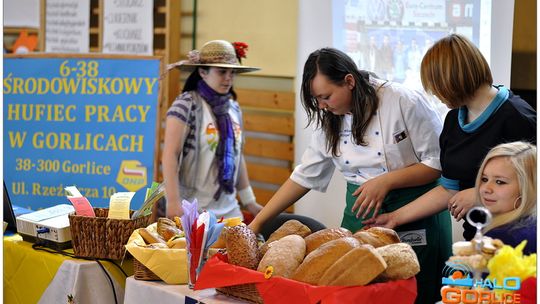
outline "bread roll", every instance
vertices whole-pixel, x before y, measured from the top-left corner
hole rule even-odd
[[[291,279],[311,284],[316,285],[327,269],[335,263],[335,262],[349,251],[360,246],[359,241],[352,237],[344,237],[338,239],[332,240],[324,244],[306,256],[304,260],[296,270],[291,277]]]
[[[303,238],[311,234],[311,230],[307,226],[296,220],[290,220],[286,222],[269,236],[268,240],[262,245],[260,249],[263,256],[268,249],[268,244],[272,242],[280,239],[285,236],[290,235],[298,235]]]
[[[172,238],[168,241],[167,240],[167,245],[169,248],[176,249],[182,249],[186,248],[186,241],[185,237],[181,237],[177,236]]]
[[[353,249],[348,252],[327,269],[319,281],[317,285],[336,286],[353,286],[360,285],[360,286],[368,284],[385,270],[387,266],[385,261],[375,249],[369,245],[361,245]]]
[[[167,241],[171,239],[173,237],[182,233],[182,231],[176,226],[175,222],[167,218],[159,218],[157,222],[157,232],[163,239]]]
[[[259,263],[260,258],[256,236],[251,229],[244,225],[239,225],[231,227],[225,227],[224,229],[226,234],[225,238],[228,258],[231,264],[240,266],[255,270]]]
[[[304,239],[298,235],[293,234],[284,237],[274,242],[263,257],[257,269],[259,272],[265,272],[268,266],[273,266],[273,276],[281,276],[286,278],[290,277],[302,262],[304,258],[306,248]]]
[[[341,238],[346,237],[351,237],[352,233],[348,229],[342,228],[328,228],[326,229],[320,230],[309,235],[305,237],[306,247],[306,255],[307,255],[324,244],[330,241]]]
[[[166,244],[165,240],[162,238],[156,233],[152,232],[145,228],[139,228],[138,232],[139,234],[144,240],[147,244],[152,244],[157,243]]]
[[[371,245],[376,248],[387,245],[400,242],[399,237],[395,231],[391,229],[380,227],[373,227],[366,230],[362,230],[355,233],[353,237],[357,238],[362,244],[367,244]]]
[[[384,259],[387,265],[386,269],[377,279],[378,282],[383,282],[393,280],[407,279],[416,275],[420,270],[420,266],[416,254],[410,245],[405,243],[399,243],[395,244],[392,244],[376,248],[376,250]]]

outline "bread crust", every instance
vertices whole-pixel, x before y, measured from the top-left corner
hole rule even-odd
[[[308,255],[322,245],[333,240],[345,237],[352,237],[352,232],[345,228],[328,228],[326,229],[320,230],[309,235],[304,238],[306,242],[306,255]]]
[[[228,258],[231,264],[240,266],[255,270],[259,264],[260,258],[256,236],[250,228],[244,225],[239,225],[231,227],[225,227],[224,229],[226,234],[225,238]]]
[[[401,242],[400,241],[399,237],[395,231],[391,229],[382,227],[373,227],[366,230],[361,230],[357,232],[352,236],[358,239],[362,243],[371,245],[376,248],[391,244],[397,243]]]
[[[284,223],[275,231],[271,234],[266,242],[261,246],[260,250],[262,255],[264,255],[268,249],[268,245],[272,242],[280,239],[288,235],[293,235],[293,234],[301,236],[303,238],[311,234],[311,229],[297,220],[289,220]]]
[[[315,285],[317,285],[320,279],[327,269],[335,263],[335,262],[349,251],[360,246],[359,241],[352,237],[344,237],[327,242],[307,255],[304,260],[296,270],[291,277],[291,279]]]
[[[383,282],[391,280],[396,280],[407,279],[416,275],[420,270],[420,266],[416,254],[410,245],[405,243],[396,243],[376,248],[376,250],[384,259],[387,265],[386,269],[377,279],[378,282]]]
[[[269,265],[273,267],[273,276],[280,276],[288,278],[293,274],[303,260],[305,255],[305,250],[306,248],[304,239],[300,235],[291,234],[293,235],[288,235],[272,243],[272,245],[265,254],[258,266],[257,270],[264,273]]]
[[[318,285],[335,286],[362,286],[368,284],[385,270],[387,266],[386,263],[379,253],[371,245],[361,245],[349,251],[343,256],[335,262],[332,266],[328,268],[319,281]]]

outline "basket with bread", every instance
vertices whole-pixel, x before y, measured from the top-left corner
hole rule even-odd
[[[165,218],[159,218],[157,222],[152,224],[145,228],[140,228],[134,231],[125,246],[127,250],[134,258],[134,278],[140,280],[162,280],[168,284],[183,284],[187,283],[186,241],[179,218],[175,218],[175,221]]]
[[[312,233],[308,227],[295,220],[290,220],[277,229],[262,246],[258,245],[255,234],[245,225],[224,228],[222,233],[226,246],[226,254],[217,254],[207,262],[198,279],[195,289],[216,288],[219,292],[256,303],[339,303],[352,302],[386,303],[399,296],[400,303],[413,303],[416,296],[416,282],[414,277],[420,269],[416,255],[409,244],[401,243],[396,232],[390,229],[375,227],[353,233],[343,228],[329,228]]]

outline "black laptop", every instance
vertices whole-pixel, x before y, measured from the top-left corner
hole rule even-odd
[[[15,213],[14,213],[12,205],[7,189],[6,185],[4,180],[3,185],[3,221],[7,223],[7,227],[6,229],[13,232],[17,232],[16,221]]]

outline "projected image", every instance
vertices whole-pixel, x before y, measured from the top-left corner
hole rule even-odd
[[[343,0],[334,2],[333,12],[334,28],[334,46],[348,53],[355,61],[360,69],[368,70],[377,74],[380,78],[406,84],[412,87],[421,87],[419,73],[420,63],[427,49],[437,40],[451,33],[458,33],[467,37],[476,44],[480,45],[481,27],[481,5],[487,5],[485,0]]]

